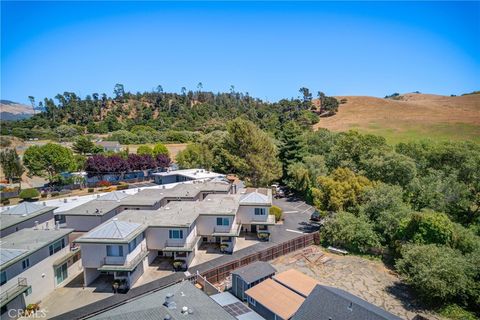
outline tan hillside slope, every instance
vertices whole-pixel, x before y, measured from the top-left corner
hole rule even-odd
[[[324,128],[334,131],[344,131],[353,129],[363,132],[378,134],[385,136],[389,142],[394,143],[401,141],[417,140],[423,138],[428,138],[444,140],[473,140],[480,141],[480,94],[468,95],[455,97],[427,94],[403,94],[399,100],[386,99],[364,96],[338,96],[338,100],[347,99],[346,103],[340,105],[338,113],[332,117],[322,118],[313,128]]]

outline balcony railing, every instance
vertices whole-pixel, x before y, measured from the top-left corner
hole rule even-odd
[[[112,269],[119,270],[126,270],[134,269],[136,265],[148,255],[148,250],[147,252],[146,248],[142,247],[142,248],[138,253],[132,260],[126,261],[124,256],[119,258],[123,258],[123,262],[121,263],[113,263],[112,264],[110,260],[104,259],[103,265],[98,269],[101,270],[108,270]]]
[[[18,278],[18,283],[10,288],[4,291],[2,290],[0,297],[0,302],[1,306],[3,306],[20,294],[28,290],[29,285],[28,287],[27,279],[25,278]]]
[[[176,248],[184,250],[191,250],[198,242],[200,238],[200,236],[196,236],[193,241],[185,242],[181,240],[166,240],[165,243],[164,250],[174,251],[175,247]]]
[[[221,233],[228,234],[238,234],[241,227],[241,224],[239,223],[235,223],[233,226],[229,227],[214,227],[214,234],[223,234]]]

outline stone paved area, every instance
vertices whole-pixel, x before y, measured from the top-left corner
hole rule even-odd
[[[386,268],[382,262],[349,255],[341,256],[322,251],[318,246],[312,246],[279,258],[271,262],[279,272],[293,268],[306,274],[318,280],[322,284],[340,288],[355,294],[363,299],[405,319],[411,320],[418,314],[430,319],[441,319],[440,317],[425,310],[415,301],[408,289],[394,272]]]

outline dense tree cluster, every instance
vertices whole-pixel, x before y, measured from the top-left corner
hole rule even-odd
[[[393,258],[397,269],[425,300],[438,305],[454,303],[477,312],[480,300],[480,179],[480,145],[469,142],[419,142],[401,143],[394,147],[388,145],[383,137],[354,132],[332,133],[325,130],[303,133],[304,143],[300,142],[297,135],[291,146],[305,146],[306,152],[301,159],[292,156],[286,170],[286,183],[313,204],[326,219],[321,231],[322,240],[327,244],[339,246],[355,252],[373,254],[386,253]]]
[[[125,173],[130,171],[163,168],[167,167],[170,163],[170,159],[167,154],[162,154],[160,153],[155,157],[149,154],[145,154],[141,155],[137,154],[129,154],[125,157],[116,154],[112,155],[93,155],[86,160],[85,169],[86,172],[91,175],[114,174]]]
[[[180,142],[195,141],[195,136],[192,132],[208,133],[217,130],[226,130],[226,122],[242,116],[251,121],[263,130],[276,133],[284,122],[293,120],[304,128],[318,122],[319,117],[312,110],[313,103],[310,91],[306,87],[300,90],[304,98],[285,99],[272,103],[251,97],[248,93],[236,92],[232,87],[229,93],[215,93],[202,90],[204,86],[197,86],[197,90],[182,89],[181,93],[167,93],[159,86],[153,92],[133,93],[126,91],[123,85],[117,84],[114,89],[114,96],[110,97],[105,94],[94,93],[83,98],[72,92],[65,92],[39,102],[36,108],[41,111],[29,119],[12,122],[2,122],[1,135],[12,135],[22,138],[69,139],[84,133],[94,133],[99,134],[112,133],[110,139],[119,141],[124,144],[136,144],[158,142]],[[320,97],[322,102],[322,110],[335,110],[339,107],[337,100],[322,93]]]

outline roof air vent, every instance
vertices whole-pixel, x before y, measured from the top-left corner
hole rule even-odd
[[[166,295],[165,300],[163,305],[169,309],[176,309],[176,304],[173,300],[174,294],[172,293],[170,293]]]

